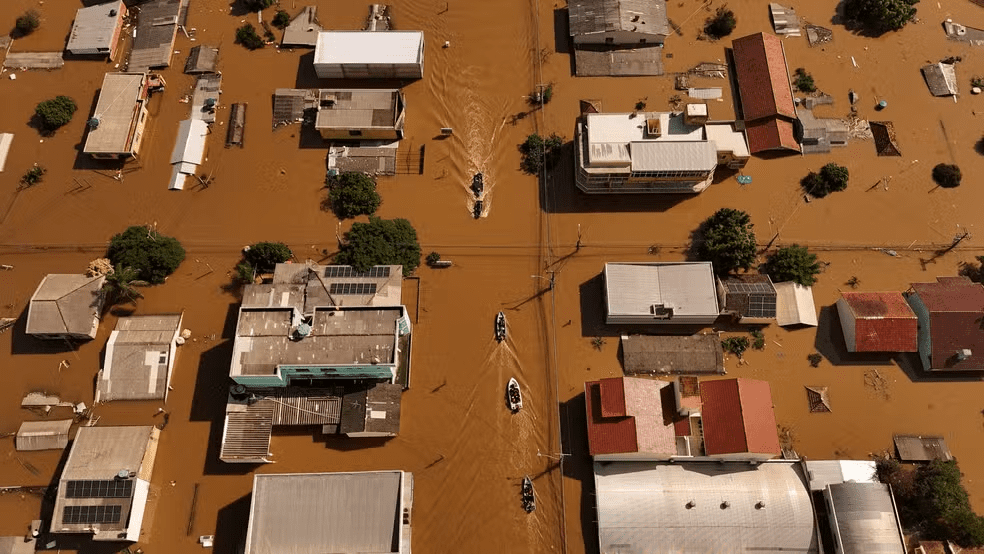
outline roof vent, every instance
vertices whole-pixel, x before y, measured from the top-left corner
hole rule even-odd
[[[765,502],[760,500],[755,504],[755,508],[760,510],[764,508],[765,506]]]
[[[673,306],[667,306],[664,304],[653,304],[651,307],[651,312],[654,319],[662,319],[664,320],[673,318]]]
[[[94,118],[90,118],[87,122],[87,126],[91,129],[95,129],[99,127],[100,121],[97,117],[92,117]]]
[[[958,361],[965,361],[972,356],[972,349],[961,349],[956,352],[956,356]]]
[[[109,12],[109,16],[111,17],[115,17],[117,14],[118,13],[116,9],[111,9]]]
[[[726,509],[730,507],[730,502],[728,501],[723,501],[720,506],[722,510],[723,509]]]
[[[129,470],[125,469],[121,469],[117,474],[116,478],[121,479],[125,479],[129,477]]]

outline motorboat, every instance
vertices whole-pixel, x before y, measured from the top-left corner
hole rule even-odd
[[[471,188],[476,198],[480,198],[484,190],[484,180],[483,173],[479,172],[474,175],[472,181]]]
[[[512,413],[518,413],[523,406],[521,390],[519,385],[515,378],[510,378],[507,384],[506,393],[506,397],[507,405]]]
[[[528,475],[523,477],[522,488],[522,501],[524,510],[528,513],[533,512],[536,508],[534,491],[532,481]]]
[[[504,313],[501,310],[497,315],[495,321],[495,337],[498,342],[502,342],[506,337],[506,321]]]

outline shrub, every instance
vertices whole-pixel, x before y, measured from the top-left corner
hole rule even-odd
[[[38,13],[32,10],[29,10],[16,19],[15,27],[16,31],[22,35],[28,35],[40,27],[40,18]]]
[[[748,349],[750,342],[747,337],[739,336],[741,337],[732,337],[722,340],[722,346],[725,351],[737,355],[740,359],[743,353]]]
[[[742,211],[729,208],[722,208],[702,223],[700,233],[704,236],[697,249],[698,257],[702,260],[712,262],[715,271],[721,275],[740,269],[748,270],[756,258],[756,241],[749,215]]]
[[[705,33],[715,38],[721,38],[731,34],[737,25],[737,21],[733,12],[725,6],[718,8],[714,17],[708,19],[705,23]]]
[[[32,168],[25,173],[20,182],[26,186],[32,186],[41,182],[46,171],[44,167],[35,164]]]
[[[641,100],[636,103],[634,107],[635,111],[642,111],[646,109],[647,103],[643,100]]]
[[[282,10],[278,10],[273,18],[272,23],[275,27],[282,29],[286,28],[290,22],[290,16],[287,11]]]
[[[402,265],[404,277],[410,275],[420,264],[421,252],[416,232],[408,220],[404,219],[385,220],[371,215],[368,223],[355,222],[346,234],[344,244],[334,258],[334,263],[353,266],[359,271],[366,271],[376,265]]]
[[[288,246],[281,242],[260,242],[250,246],[244,250],[243,258],[245,262],[258,271],[272,271],[278,263],[283,263],[291,259],[293,256],[292,252]]]
[[[35,108],[35,112],[41,123],[44,129],[52,131],[65,125],[71,120],[77,108],[77,106],[73,99],[67,96],[60,95],[54,98],[40,102]]]
[[[353,218],[359,215],[373,215],[381,204],[381,198],[376,189],[376,182],[370,177],[362,173],[346,172],[333,179],[325,180],[329,187],[329,201],[334,212],[341,219]]]
[[[236,277],[242,284],[251,284],[254,282],[256,273],[256,268],[246,261],[241,261],[235,266]]]
[[[437,251],[433,251],[426,256],[426,262],[428,265],[432,265],[436,263],[441,260],[441,256]]]
[[[243,0],[246,7],[251,11],[258,12],[273,5],[275,0]]]
[[[971,79],[971,86],[973,87],[984,88],[984,77],[976,76]]]
[[[809,252],[807,248],[794,244],[793,245],[781,248],[771,255],[764,266],[766,272],[774,282],[792,281],[804,286],[812,286],[816,281],[816,277],[821,271],[816,255]]]
[[[764,350],[765,346],[765,336],[761,330],[751,330],[750,334],[752,338],[751,345],[753,349],[760,350]]]
[[[816,91],[816,87],[812,76],[803,68],[797,68],[795,71],[794,85],[800,92],[811,93]]]
[[[812,367],[817,368],[820,364],[823,358],[821,354],[817,353],[812,353],[807,356],[808,361]]]
[[[545,104],[549,103],[552,99],[553,93],[553,85],[549,85],[542,91],[542,103]]]
[[[832,192],[841,191],[846,189],[849,181],[849,172],[847,168],[833,163],[828,163],[822,167],[819,173],[813,172],[806,176],[801,183],[806,192],[813,196],[820,198],[824,197]]]
[[[873,31],[880,32],[895,31],[899,30],[915,17],[917,9],[913,6],[920,0],[844,0],[844,15],[846,19],[860,23]]]
[[[946,188],[953,188],[960,185],[962,177],[961,171],[958,166],[951,164],[945,164],[941,163],[936,165],[932,171],[932,179],[940,186]]]
[[[155,284],[163,283],[168,275],[173,273],[185,258],[185,250],[176,239],[162,235],[147,227],[141,226],[131,226],[123,232],[112,237],[106,257],[110,259],[113,265],[134,269],[140,279]]]
[[[249,23],[246,24],[237,29],[235,42],[242,45],[250,50],[255,50],[264,47],[264,41],[257,33],[255,27]]]
[[[560,150],[564,139],[553,133],[545,139],[535,133],[528,136],[527,140],[519,147],[522,156],[521,167],[526,173],[534,175],[539,174],[542,169],[553,167],[559,157]]]

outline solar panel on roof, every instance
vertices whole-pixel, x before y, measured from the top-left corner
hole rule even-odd
[[[65,506],[63,514],[63,523],[68,524],[105,524],[120,523],[122,515],[122,505],[99,505],[97,506]]]
[[[325,278],[332,278],[366,277],[373,278],[388,278],[390,275],[390,266],[375,266],[371,268],[366,272],[357,272],[354,267],[346,266],[329,266],[325,268]]]
[[[331,283],[329,290],[329,294],[334,295],[371,295],[376,293],[377,289],[377,285],[374,283]]]
[[[74,480],[66,482],[66,498],[129,498],[132,494],[132,488],[133,482],[129,480]]]
[[[748,310],[744,315],[748,317],[753,317],[768,318],[775,317],[776,313],[776,298],[774,295],[752,294],[748,300]]]

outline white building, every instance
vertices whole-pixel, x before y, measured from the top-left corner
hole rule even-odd
[[[424,36],[422,31],[326,31],[319,33],[314,55],[314,67],[319,79],[419,79],[423,77]]]
[[[713,268],[710,262],[659,262],[655,263],[606,263],[604,271],[604,292],[607,324],[714,324],[720,312],[714,282]]]

